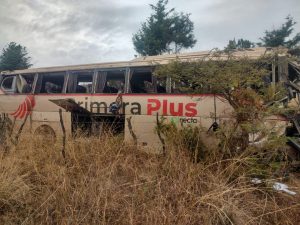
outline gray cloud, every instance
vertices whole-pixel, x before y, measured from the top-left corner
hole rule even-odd
[[[277,0],[263,0],[265,1],[257,0],[248,1],[234,0],[228,0],[226,1],[214,1],[214,4],[207,5],[203,11],[208,12],[214,12],[212,13],[205,13],[201,16],[197,17],[205,22],[199,22],[196,26],[195,31],[198,37],[198,46],[202,49],[209,46],[224,47],[229,39],[238,38],[246,38],[258,43],[260,37],[264,36],[264,31],[279,27],[283,23],[286,16],[290,14],[299,22],[296,26],[296,30],[300,33],[300,2],[296,0],[289,0],[285,1]]]
[[[27,47],[33,59],[33,63],[35,67],[99,62],[108,61],[127,60],[132,58],[135,54],[131,40],[132,34],[138,30],[141,23],[152,13],[148,5],[156,1],[148,0],[141,0],[137,2],[128,0],[114,0],[108,1],[96,0],[1,0],[0,9],[0,47],[2,48],[12,40]],[[170,0],[169,5],[179,11],[191,13],[191,18],[195,25],[195,35],[198,41],[195,47],[189,51],[207,50],[216,47],[223,48],[230,38],[247,38],[253,41],[258,41],[263,34],[264,30],[279,26],[290,13],[300,24],[300,4],[298,0],[267,0],[263,1],[257,0],[250,1],[244,0],[192,0],[188,1]],[[296,31],[300,32],[300,25],[296,24]]]

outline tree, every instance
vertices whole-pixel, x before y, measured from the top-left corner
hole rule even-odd
[[[194,38],[193,32],[194,28],[193,22],[189,19],[190,14],[185,14],[181,13],[176,15],[173,18],[173,27],[171,27],[172,40],[173,40],[175,47],[175,53],[179,53],[182,48],[187,48],[192,47],[195,45],[196,41]]]
[[[142,23],[142,27],[137,33],[133,35],[132,40],[136,51],[143,56],[148,55],[156,55],[172,51],[177,53],[183,48],[187,48],[195,46],[196,41],[193,34],[194,27],[193,22],[189,19],[190,14],[176,13],[174,8],[167,10],[166,6],[169,0],[159,0],[156,5],[150,5],[150,6],[154,12],[149,17],[146,22]]]
[[[11,70],[22,69],[26,69],[33,65],[31,64],[30,63],[31,57],[28,56],[28,53],[26,47],[21,46],[21,45],[14,42],[10,42],[7,46],[7,47],[2,50],[2,54],[0,57],[0,71],[6,70],[13,71]]]
[[[294,30],[294,26],[296,23],[292,17],[287,15],[286,19],[286,23],[282,24],[280,28],[271,30],[271,31],[266,30],[265,32],[265,36],[259,39],[263,42],[261,43],[257,43],[261,46],[270,47],[274,47],[283,46],[289,48],[293,48],[297,46],[297,45],[300,41],[300,33],[297,33],[292,39],[288,39],[293,32]]]
[[[156,69],[155,74],[160,77],[165,77],[167,74],[175,84],[176,88],[179,92],[196,93],[207,93],[222,94],[234,110],[233,119],[234,117],[236,122],[232,123],[234,128],[239,133],[234,133],[235,137],[239,137],[241,149],[245,149],[248,145],[249,139],[249,134],[255,131],[260,126],[261,118],[264,114],[264,108],[262,104],[264,97],[261,93],[265,89],[265,84],[263,77],[269,74],[268,67],[272,59],[266,57],[256,60],[251,60],[247,58],[241,58],[237,61],[229,55],[225,55],[217,51],[216,54],[212,54],[212,59],[209,57],[200,61],[192,62],[184,62],[177,60],[165,65],[161,65]],[[217,60],[219,56],[221,60]]]
[[[251,48],[255,47],[255,44],[252,42],[246,39],[238,39],[237,43],[234,37],[234,39],[233,40],[229,40],[229,41],[228,45],[223,49],[226,51],[228,51],[236,49]]]

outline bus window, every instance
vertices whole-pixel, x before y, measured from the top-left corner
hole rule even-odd
[[[16,76],[7,76],[2,79],[1,85],[1,89],[5,92],[14,93],[16,90]]]
[[[167,78],[157,78],[156,81],[156,87],[157,93],[167,93]]]
[[[31,93],[32,91],[34,82],[35,74],[21,74],[23,75],[18,75],[16,76],[16,80],[17,92],[20,93]]]
[[[131,77],[130,82],[131,92],[134,93],[155,93],[156,89],[153,81],[152,72],[150,71],[134,71]]]
[[[125,79],[125,73],[126,72],[118,70],[120,71],[100,71],[98,74],[98,80],[96,89],[96,93],[124,93]]]
[[[46,93],[50,94],[55,93],[62,93],[64,85],[66,74],[64,73],[49,73],[45,74],[39,74],[38,83],[36,89],[36,93]]]
[[[181,81],[171,81],[171,92],[177,94],[183,94],[190,93],[191,91],[191,87],[187,82]]]
[[[125,73],[122,71],[109,71],[111,72],[107,72],[107,76],[106,83],[104,87],[103,93],[122,93],[124,92],[125,78]]]
[[[68,81],[67,93],[92,93],[93,81],[93,75],[94,73],[90,71],[77,71],[79,72],[74,72],[70,73],[70,75]]]

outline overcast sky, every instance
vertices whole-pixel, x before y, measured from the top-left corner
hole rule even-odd
[[[31,0],[0,0],[0,48],[5,47],[9,42],[13,41],[27,47],[35,67],[94,63],[99,62],[129,60],[134,58],[135,53],[131,39],[133,33],[137,32],[142,22],[150,15],[151,11],[149,4],[155,4],[157,0]],[[215,47],[223,48],[227,43],[229,39],[238,38],[245,38],[255,42],[259,41],[259,37],[263,36],[265,30],[279,27],[284,21],[285,17],[289,14],[299,23],[295,26],[295,32],[300,32],[300,0],[169,0],[169,7],[173,7],[179,12],[191,13],[191,19],[194,23],[197,42],[196,47],[185,51],[195,51],[208,50]]]

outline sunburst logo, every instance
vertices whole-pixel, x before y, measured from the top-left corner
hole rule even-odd
[[[25,117],[23,116],[29,115],[32,111],[35,105],[35,100],[33,95],[28,95],[25,99],[19,106],[18,108],[15,112],[10,114],[11,115],[15,117],[21,119]]]

